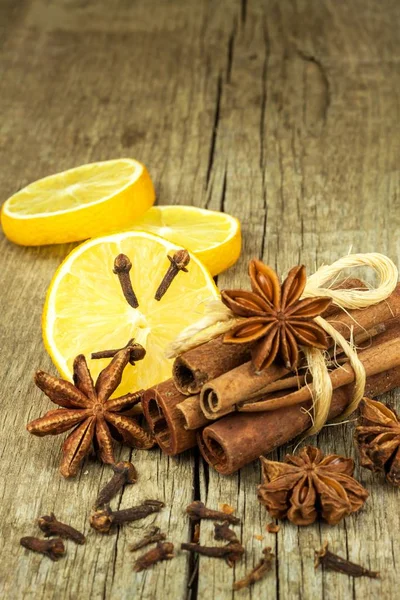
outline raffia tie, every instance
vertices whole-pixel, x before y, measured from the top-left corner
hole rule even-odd
[[[332,298],[333,304],[342,309],[362,309],[386,300],[395,289],[398,279],[398,270],[394,263],[386,256],[378,253],[365,253],[345,256],[331,264],[322,266],[312,275],[308,277],[302,298],[317,297],[322,296]],[[173,357],[210,340],[228,331],[241,319],[236,317],[221,301],[212,300],[206,308],[206,315],[196,323],[182,331],[178,337],[167,350],[167,356]],[[309,370],[312,376],[313,386],[312,426],[306,434],[310,435],[317,433],[325,425],[330,409],[333,390],[324,353],[320,349],[303,347]],[[316,317],[315,322],[322,327],[333,340],[335,345],[341,347],[348,358],[355,374],[355,380],[352,398],[345,411],[340,415],[339,420],[343,420],[356,410],[364,394],[366,378],[364,366],[357,355],[357,351],[351,340],[347,341],[331,324],[321,317]],[[378,278],[377,286],[370,289],[333,289],[323,285],[336,280],[344,270],[356,267],[368,267],[374,270]]]

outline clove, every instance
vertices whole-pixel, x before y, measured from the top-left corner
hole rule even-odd
[[[220,524],[216,523],[214,526],[214,539],[218,541],[225,540],[223,541],[239,542],[235,532],[229,528],[229,524],[226,520],[224,523]]]
[[[174,556],[174,545],[169,542],[158,542],[156,548],[150,550],[137,559],[134,565],[134,571],[139,572],[148,568],[160,561],[172,559]]]
[[[124,296],[129,305],[134,308],[137,308],[139,305],[138,301],[133,289],[129,273],[132,267],[131,261],[129,259],[125,254],[119,254],[114,261],[114,267],[113,272],[118,276]]]
[[[63,542],[60,538],[53,538],[48,540],[44,540],[36,537],[28,536],[20,538],[20,544],[25,548],[48,556],[51,560],[56,561],[60,559],[65,553],[65,548]]]
[[[166,539],[166,534],[162,533],[161,532],[159,527],[153,526],[155,527],[150,528],[146,534],[142,539],[135,543],[129,546],[129,551],[133,552],[138,550],[150,544],[157,542],[162,541]]]
[[[372,578],[379,578],[380,576],[379,572],[369,570],[361,566],[351,562],[329,551],[328,546],[328,542],[325,542],[321,550],[315,552],[315,568],[321,565],[325,568],[346,574],[353,577],[357,577],[366,576]]]
[[[163,502],[156,500],[145,500],[142,504],[125,510],[113,511],[106,505],[104,508],[95,510],[90,517],[90,526],[101,533],[109,533],[113,525],[119,525],[126,522],[131,522],[142,519],[149,515],[160,511],[165,505]]]
[[[277,534],[280,530],[280,526],[277,524],[273,522],[271,522],[267,524],[266,527],[267,532],[274,534]]]
[[[114,474],[110,481],[101,489],[95,502],[95,509],[109,503],[123,486],[127,484],[134,484],[137,480],[137,473],[133,463],[126,461],[121,461],[116,464],[111,466],[114,472]]]
[[[271,547],[266,547],[263,551],[264,556],[252,571],[251,571],[242,579],[235,582],[232,589],[236,591],[252,585],[256,582],[263,578],[266,573],[270,571],[272,567],[272,563],[274,555],[271,551]]]
[[[162,298],[170,286],[173,280],[177,275],[181,271],[186,272],[189,270],[185,267],[190,263],[190,255],[186,249],[182,249],[174,253],[172,257],[168,255],[167,257],[170,262],[169,268],[168,269],[155,294],[155,298],[158,302]]]
[[[54,536],[58,536],[65,539],[69,539],[73,541],[78,544],[85,544],[86,539],[84,535],[80,532],[74,528],[57,520],[53,512],[49,515],[45,515],[39,518],[38,521],[39,528],[43,531],[46,537]]]
[[[223,512],[210,509],[205,506],[203,502],[199,501],[193,501],[186,509],[186,511],[189,516],[191,520],[196,521],[202,519],[218,520],[225,521],[231,524],[240,524],[240,519],[230,514],[227,514]]]
[[[212,547],[204,546],[194,543],[181,543],[181,549],[211,557],[220,558],[224,558],[229,566],[232,567],[242,556],[244,552],[244,547],[237,541],[235,542],[231,542],[225,546],[221,547]]]
[[[130,352],[130,356],[129,360],[130,364],[134,366],[137,361],[144,359],[146,352],[145,348],[139,344],[135,342],[133,337],[128,342],[123,348],[106,350],[91,353],[91,359],[96,360],[94,359],[112,358],[119,352],[124,349],[129,348]]]

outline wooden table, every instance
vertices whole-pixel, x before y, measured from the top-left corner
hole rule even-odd
[[[217,280],[221,287],[247,285],[246,262],[257,255],[283,273],[294,264],[305,263],[310,270],[349,251],[382,251],[399,263],[400,190],[399,115],[400,90],[399,53],[400,3],[396,0],[224,0],[113,0],[0,0],[1,57],[0,96],[1,109],[0,186],[2,200],[34,179],[83,163],[123,156],[135,157],[150,167],[160,204],[190,204],[228,212],[240,218],[245,238],[241,262]],[[8,599],[231,599],[233,582],[256,564],[265,545],[271,545],[278,559],[273,572],[251,590],[237,593],[234,598],[329,599],[398,598],[398,565],[400,553],[398,492],[359,467],[356,474],[372,494],[363,511],[333,528],[322,524],[303,528],[284,523],[276,536],[264,529],[270,519],[255,497],[261,470],[256,462],[230,478],[218,476],[193,452],[170,459],[156,451],[138,452],[121,449],[119,457],[135,461],[141,482],[123,491],[118,502],[124,508],[147,496],[164,498],[168,506],[156,520],[176,545],[189,539],[189,524],[183,508],[196,497],[216,509],[221,502],[233,505],[243,520],[241,533],[247,551],[244,560],[232,570],[220,561],[201,558],[197,575],[192,576],[193,563],[185,552],[141,575],[132,572],[133,557],[126,548],[153,521],[125,527],[107,538],[88,531],[90,503],[109,476],[109,469],[89,459],[76,480],[66,481],[57,472],[61,439],[29,437],[24,424],[46,411],[50,403],[31,382],[35,368],[54,369],[42,345],[40,319],[47,286],[56,268],[73,246],[22,248],[1,239],[1,482],[1,528],[0,597]],[[20,548],[19,537],[36,533],[34,518],[54,510],[59,517],[88,532],[87,546],[68,545],[68,556],[57,564]],[[313,554],[328,539],[333,550],[382,573],[382,580],[352,580],[343,575],[314,571]],[[352,425],[326,428],[314,441],[324,450],[353,456]],[[201,543],[212,541],[212,525],[201,525]],[[274,455],[283,458],[286,446]]]

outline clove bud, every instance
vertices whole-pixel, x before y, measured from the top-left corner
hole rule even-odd
[[[237,541],[235,542],[231,542],[225,546],[221,547],[212,547],[204,546],[194,543],[181,543],[181,549],[200,554],[206,556],[218,558],[224,558],[229,566],[232,567],[242,556],[244,552],[244,547]]]
[[[25,548],[48,556],[51,560],[56,561],[60,559],[65,553],[65,548],[63,542],[60,538],[53,538],[48,540],[44,540],[36,537],[28,536],[20,538],[20,544]]]
[[[218,520],[225,521],[231,524],[240,524],[240,519],[230,514],[227,514],[223,512],[210,509],[205,506],[203,502],[199,501],[193,501],[186,509],[186,511],[189,516],[191,520],[196,521],[202,519]]]
[[[138,558],[134,565],[134,571],[139,572],[146,569],[160,561],[172,559],[174,556],[174,545],[169,542],[158,542],[156,548],[149,551]]]
[[[160,532],[160,528],[155,526],[155,527],[150,528],[146,535],[142,539],[135,543],[129,546],[129,551],[133,552],[146,546],[152,543],[162,541],[166,539],[166,535]]]
[[[109,533],[112,527],[126,522],[131,522],[142,519],[151,514],[159,511],[166,505],[162,502],[157,500],[145,500],[142,504],[128,509],[117,511],[112,511],[109,506],[105,506],[104,508],[95,510],[90,517],[90,526],[101,533]]]
[[[252,571],[246,575],[243,579],[239,580],[234,583],[233,588],[236,591],[252,585],[256,582],[263,578],[266,573],[271,570],[274,556],[271,552],[271,547],[266,547],[263,551],[264,556]]]
[[[328,542],[325,542],[321,550],[315,552],[315,568],[321,565],[325,568],[346,574],[353,577],[357,577],[366,576],[372,578],[379,578],[380,576],[379,572],[369,570],[361,566],[351,562],[339,556],[334,554],[328,550]]]
[[[69,539],[73,541],[78,544],[84,544],[86,540],[85,536],[80,532],[74,528],[57,520],[53,512],[49,515],[45,515],[39,518],[38,521],[39,528],[43,531],[46,537],[54,536],[58,536],[62,538]]]
[[[133,463],[126,461],[121,461],[116,464],[111,466],[114,472],[114,475],[111,479],[100,491],[94,505],[97,508],[109,503],[124,485],[136,483],[137,479],[137,473]]]

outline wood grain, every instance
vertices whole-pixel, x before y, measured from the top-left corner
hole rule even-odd
[[[145,162],[153,176],[159,203],[192,204],[230,212],[242,220],[245,250],[237,266],[219,278],[220,287],[246,286],[246,262],[253,256],[261,257],[282,272],[302,261],[310,270],[349,251],[383,251],[399,264],[400,200],[399,38],[400,6],[396,0],[269,0],[172,1],[86,0],[1,0],[0,5],[0,160],[0,188],[2,200],[34,179],[82,163],[128,155]],[[0,322],[2,419],[0,424],[1,480],[0,527],[1,537],[0,596],[9,599],[75,599],[232,598],[232,581],[242,577],[260,558],[263,545],[271,545],[277,557],[275,570],[253,588],[236,593],[237,598],[328,599],[396,598],[399,548],[399,493],[363,469],[356,472],[371,494],[364,511],[333,528],[321,524],[301,529],[284,522],[277,536],[264,531],[270,519],[257,502],[255,488],[260,479],[259,465],[250,465],[234,476],[222,478],[205,466],[194,451],[174,460],[159,453],[120,451],[120,459],[133,458],[139,474],[139,483],[124,490],[116,503],[124,508],[150,496],[166,500],[165,511],[107,537],[89,531],[87,517],[98,490],[109,477],[109,470],[89,459],[76,481],[65,481],[56,474],[61,440],[31,438],[25,431],[26,422],[42,413],[49,404],[31,382],[35,368],[53,369],[41,343],[40,318],[46,289],[57,266],[72,246],[26,249],[0,238],[2,318]],[[214,507],[229,502],[243,519],[240,530],[248,554],[233,570],[217,560],[200,558],[198,576],[192,577],[194,562],[184,553],[146,573],[134,574],[128,546],[149,523],[156,522],[176,546],[190,538],[190,527],[183,508],[195,497]],[[35,518],[50,511],[88,533],[87,546],[68,545],[68,558],[55,564],[18,546],[19,537],[36,533]],[[313,553],[325,539],[335,551],[382,573],[381,580],[351,580],[342,575],[313,570]],[[326,428],[316,440],[321,449],[354,456],[351,425]],[[212,542],[212,524],[201,525],[201,543]],[[399,394],[391,393],[390,400],[399,406]],[[280,449],[274,456],[282,457],[292,447]]]

